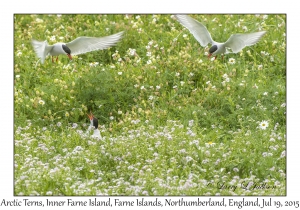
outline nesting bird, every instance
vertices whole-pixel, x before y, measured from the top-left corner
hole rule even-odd
[[[179,22],[191,32],[195,38],[200,44],[203,47],[205,47],[209,44],[213,45],[210,47],[208,57],[213,56],[217,57],[216,56],[220,54],[235,53],[237,53],[241,51],[244,47],[253,45],[257,43],[262,37],[266,32],[267,31],[262,31],[258,32],[242,34],[235,34],[231,35],[229,39],[224,43],[220,43],[215,41],[211,38],[211,35],[207,29],[203,24],[192,18],[187,15],[175,15],[175,16]],[[228,51],[227,47],[231,49],[231,51]]]
[[[102,138],[100,132],[98,128],[98,120],[91,112],[90,116],[89,114],[87,114],[90,120],[90,123],[89,130],[93,129],[94,131],[92,137],[95,137]]]
[[[56,61],[58,60],[58,55],[67,55],[71,61],[72,59],[72,55],[78,55],[97,50],[101,50],[106,49],[117,44],[120,40],[121,39],[124,32],[120,32],[109,36],[101,37],[84,37],[86,36],[76,38],[76,39],[68,43],[57,43],[53,45],[48,45],[47,41],[42,41],[32,40],[32,45],[37,56],[41,61],[41,63],[44,63],[44,61],[47,55],[51,55],[52,57],[52,63],[53,61],[53,56],[57,56]]]

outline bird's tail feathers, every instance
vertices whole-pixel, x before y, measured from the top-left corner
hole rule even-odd
[[[41,42],[36,40],[32,40],[32,42],[31,43],[38,58],[40,58],[42,64],[43,64],[46,57],[50,51],[52,47],[48,45],[47,41],[43,41]]]

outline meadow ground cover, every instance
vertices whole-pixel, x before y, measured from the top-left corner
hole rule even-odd
[[[239,53],[211,59],[207,58],[208,47],[202,48],[190,33],[171,15],[34,15],[14,14],[14,23],[14,191],[15,195],[286,195],[286,40],[285,15],[190,15],[205,24],[215,40],[226,41],[232,33],[242,33],[266,30],[267,34],[256,45],[245,48]],[[123,39],[114,47],[73,57],[73,62],[66,56],[60,56],[57,63],[53,63],[49,56],[43,65],[38,60],[30,43],[31,39],[46,40],[51,44],[58,42],[68,42],[79,36],[105,36],[125,30]],[[93,138],[86,132],[89,122],[87,115],[91,111],[98,117],[102,139]]]

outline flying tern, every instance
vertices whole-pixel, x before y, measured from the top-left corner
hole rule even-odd
[[[41,61],[41,63],[44,63],[44,61],[47,55],[51,55],[52,57],[52,63],[53,61],[53,56],[57,56],[56,61],[57,61],[59,55],[63,54],[68,56],[70,60],[72,59],[72,55],[77,55],[97,50],[102,50],[108,48],[117,44],[120,40],[124,32],[123,31],[109,36],[101,37],[84,37],[86,36],[79,37],[72,41],[68,43],[57,43],[53,45],[48,45],[47,41],[42,41],[32,40],[32,45],[37,56]]]
[[[175,15],[175,16],[179,22],[191,32],[195,38],[200,44],[203,47],[205,47],[209,44],[213,45],[210,47],[208,57],[213,56],[217,57],[216,56],[220,54],[235,53],[237,53],[241,51],[244,47],[253,45],[257,43],[262,37],[266,32],[267,31],[262,31],[251,33],[239,34],[235,34],[231,35],[229,39],[226,42],[222,43],[217,42],[212,39],[211,35],[205,26],[201,23],[187,15]],[[227,49],[227,48],[231,48],[231,52]]]

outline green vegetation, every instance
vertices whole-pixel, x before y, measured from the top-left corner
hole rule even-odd
[[[221,56],[216,59],[209,59],[206,55],[208,48],[203,48],[188,31],[171,15],[23,15],[15,15],[14,36],[15,67],[14,72],[14,128],[15,195],[285,195],[286,189],[286,58],[285,15],[190,15],[207,26],[215,41],[226,41],[232,33],[242,33],[266,30],[267,34],[256,45],[244,48],[240,53]],[[125,30],[123,39],[114,47],[73,57],[73,62],[66,56],[59,56],[58,62],[52,63],[50,56],[41,65],[30,44],[31,39],[46,40],[51,44],[58,42],[68,42],[79,36],[105,36]],[[87,115],[91,111],[99,119],[102,139],[96,139],[86,134],[89,123]]]

